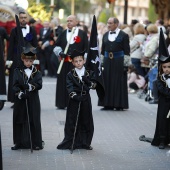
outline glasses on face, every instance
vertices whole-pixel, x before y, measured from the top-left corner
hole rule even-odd
[[[21,19],[26,19],[28,17],[18,17]]]

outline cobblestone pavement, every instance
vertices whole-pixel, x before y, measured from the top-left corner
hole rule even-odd
[[[97,97],[95,91],[91,91],[91,94],[93,106],[93,113],[95,130],[92,145],[94,149],[92,151],[82,150],[75,150],[71,155],[69,150],[57,150],[56,147],[62,140],[64,135],[64,127],[66,110],[59,110],[55,108],[55,101],[56,79],[44,77],[43,80],[43,88],[40,92],[40,96],[42,113],[42,131],[43,139],[45,142],[45,148],[40,151],[35,151],[32,153],[28,150],[21,150],[13,151],[10,149],[13,145],[12,134],[12,110],[10,107],[12,104],[8,102],[5,103],[5,107],[0,113],[0,120],[2,140],[3,156],[3,162],[4,170],[170,170],[170,156],[166,155],[170,148],[170,147],[162,150],[152,146],[148,143],[139,141],[139,135],[145,135],[148,137],[153,137],[155,128],[156,114],[157,105],[150,105],[142,99],[139,99],[136,94],[129,94],[129,103],[130,107],[129,110],[123,111],[100,111],[101,107],[97,107]]]

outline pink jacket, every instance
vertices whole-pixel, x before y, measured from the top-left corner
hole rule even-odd
[[[139,79],[137,79],[137,75],[133,72],[132,73],[128,73],[128,82],[127,80],[128,87],[129,89],[129,84],[134,82],[135,83],[136,83],[139,88],[141,88],[145,85],[145,81],[144,77],[143,77],[139,75]]]

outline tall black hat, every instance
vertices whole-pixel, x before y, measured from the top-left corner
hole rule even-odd
[[[37,51],[36,48],[35,48],[29,43],[28,42],[24,48],[23,46],[23,51],[21,55],[21,58],[24,59],[36,59],[36,55]]]
[[[162,29],[163,28],[160,28],[160,32],[159,43],[159,58],[158,56],[159,65],[161,63],[165,63],[170,62],[170,58],[169,54],[165,40],[164,35]]]
[[[79,52],[81,51],[77,51],[75,48],[71,54],[70,58],[73,59],[74,57],[83,56],[84,58],[85,51]]]

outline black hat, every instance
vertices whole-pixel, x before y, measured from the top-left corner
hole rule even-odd
[[[35,48],[29,43],[28,42],[24,48],[23,46],[23,51],[21,55],[21,58],[24,59],[36,59],[36,52],[37,54],[36,48]]]
[[[84,58],[85,51],[79,52],[81,51],[77,51],[75,48],[71,54],[70,58],[73,59],[74,57],[83,56]]]
[[[170,62],[170,58],[166,44],[164,36],[162,29],[163,28],[160,28],[160,32],[159,43],[159,55],[158,59],[160,63],[165,63]]]

